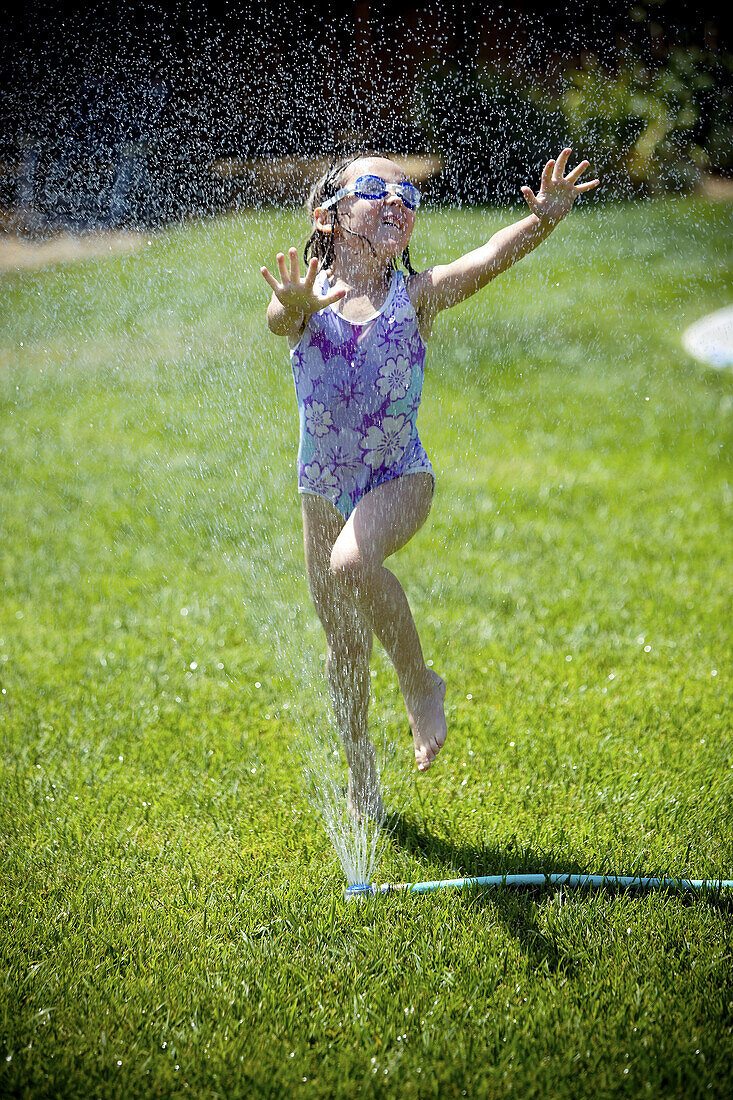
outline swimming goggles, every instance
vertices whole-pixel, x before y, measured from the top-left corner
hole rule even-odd
[[[389,193],[397,195],[408,209],[415,210],[419,207],[422,193],[412,184],[408,182],[387,183],[380,177],[373,175],[365,175],[360,177],[353,183],[342,188],[324,202],[320,204],[322,209],[327,209],[337,203],[339,199],[347,195],[353,194],[360,198],[375,200],[386,198]]]

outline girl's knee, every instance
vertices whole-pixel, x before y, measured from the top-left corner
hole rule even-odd
[[[330,571],[331,575],[337,583],[350,589],[358,589],[368,582],[375,569],[374,564],[357,552],[350,550],[344,550],[336,545],[331,553],[330,564]]]

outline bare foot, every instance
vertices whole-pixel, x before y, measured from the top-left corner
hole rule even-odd
[[[367,818],[381,824],[385,814],[380,788],[375,750],[370,741],[364,745],[360,745],[352,755],[348,768],[347,810],[359,825]]]
[[[413,735],[416,762],[418,770],[425,771],[429,768],[444,744],[447,736],[447,728],[444,709],[446,685],[443,679],[435,672],[428,670],[429,681],[427,691],[422,695],[405,701],[409,720]]]

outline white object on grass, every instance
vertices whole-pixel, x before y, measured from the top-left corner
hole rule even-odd
[[[687,328],[682,335],[682,342],[685,349],[691,356],[718,369],[733,367],[733,306],[728,306],[704,317]]]

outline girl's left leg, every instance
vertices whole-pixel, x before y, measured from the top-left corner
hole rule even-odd
[[[348,810],[359,821],[365,816],[380,820],[384,812],[380,791],[375,749],[368,735],[367,717],[370,691],[370,659],[372,647],[372,631],[356,607],[344,595],[330,568],[330,557],[333,545],[345,522],[329,501],[317,496],[303,495],[301,500],[306,568],[310,592],[326,636],[327,648],[326,674],[333,711],[343,740],[348,766]]]
[[[427,770],[445,742],[447,731],[444,710],[445,684],[441,677],[426,667],[416,627],[404,592],[396,577],[382,565],[384,559],[406,544],[426,521],[432,500],[434,483],[431,474],[417,473],[393,479],[372,490],[361,499],[336,538],[330,557],[330,570],[381,642],[395,666],[413,734],[416,762],[419,770]]]

